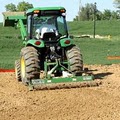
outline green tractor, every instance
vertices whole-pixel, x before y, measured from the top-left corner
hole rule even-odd
[[[66,12],[65,8],[61,7],[37,7],[39,8],[34,8],[27,10],[24,16],[24,14],[10,15],[6,15],[6,13],[3,13],[5,19],[4,26],[12,26],[16,25],[16,26],[20,27],[23,43],[25,47],[21,49],[20,55],[20,59],[16,60],[15,63],[15,67],[16,79],[27,85],[32,89],[39,87],[39,89],[53,88],[80,87],[85,85],[90,86],[92,85],[90,81],[93,81],[93,77],[94,78],[92,74],[84,71],[83,68],[83,60],[82,55],[80,50],[73,42],[72,38],[69,36],[67,26],[66,19]]]

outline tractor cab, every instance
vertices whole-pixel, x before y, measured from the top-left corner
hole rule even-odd
[[[28,40],[31,39],[43,40],[47,42],[53,41],[52,42],[57,40],[62,37],[68,37],[68,33],[67,26],[66,22],[65,17],[66,10],[62,7],[52,7],[48,8],[35,8],[31,9],[26,12],[27,18],[27,28]]]

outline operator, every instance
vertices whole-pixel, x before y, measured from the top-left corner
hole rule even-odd
[[[55,26],[52,21],[51,19],[48,19],[46,23],[41,26],[41,27],[36,30],[36,38],[38,39],[42,39],[44,34],[45,33],[54,32],[57,37],[58,33]]]

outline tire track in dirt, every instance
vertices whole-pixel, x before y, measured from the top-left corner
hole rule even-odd
[[[120,70],[120,66],[119,64],[117,65],[104,66],[100,65],[92,65],[86,66],[93,71],[96,78],[97,79],[99,79],[103,81],[102,85],[98,87],[85,88],[69,89],[54,90],[34,91],[28,91],[28,88],[20,83],[17,82],[14,77],[14,73],[0,73],[0,120],[54,120],[120,120]]]

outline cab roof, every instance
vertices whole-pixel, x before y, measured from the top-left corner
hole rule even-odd
[[[42,10],[40,11],[44,10],[42,11],[47,10],[60,10],[64,9],[65,11],[65,8],[63,7],[35,7],[37,8],[32,8],[27,10],[26,13],[27,14],[29,14],[35,11],[36,10]]]

